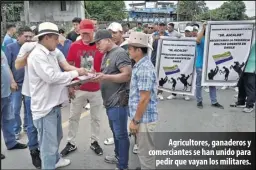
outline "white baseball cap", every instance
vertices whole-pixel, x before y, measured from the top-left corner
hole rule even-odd
[[[193,26],[193,30],[199,31],[198,30],[200,29],[196,26]]]
[[[123,31],[122,25],[120,23],[115,22],[111,23],[108,27],[107,30],[110,30],[114,32]]]
[[[188,26],[185,28],[185,32],[186,31],[192,32],[193,31],[193,27],[192,26]]]

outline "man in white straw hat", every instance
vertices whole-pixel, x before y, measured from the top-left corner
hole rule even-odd
[[[148,37],[146,34],[138,32],[132,32],[128,40],[128,49],[130,57],[135,60],[136,63],[133,68],[132,72],[132,76],[130,85],[129,102],[129,107],[130,115],[132,119],[129,126],[130,132],[137,135],[138,151],[138,155],[141,165],[141,169],[155,169],[155,157],[148,155],[148,150],[154,150],[154,133],[156,125],[158,119],[157,102],[157,75],[154,66],[151,61],[147,53],[148,48],[152,48],[149,43]]]
[[[41,169],[54,169],[57,167],[62,167],[66,166],[70,164],[70,160],[61,158],[58,151],[61,139],[63,135],[62,131],[61,118],[61,110],[60,108],[61,104],[68,100],[68,92],[66,86],[75,78],[79,76],[79,74],[77,70],[66,72],[62,72],[59,66],[56,56],[56,49],[58,42],[59,35],[57,25],[49,22],[44,22],[39,25],[38,31],[38,35],[33,38],[34,40],[38,39],[38,43],[35,48],[31,53],[28,59],[28,69],[29,85],[29,89],[31,96],[31,108],[33,119],[34,124],[38,131],[40,152],[42,163]]]
[[[34,41],[36,42],[27,42],[22,45],[16,60],[15,61],[15,68],[18,69],[25,67],[25,73],[24,80],[22,86],[22,92],[21,92],[25,97],[25,105],[28,122],[32,122],[33,123],[29,123],[27,128],[28,144],[29,149],[30,149],[32,161],[33,165],[37,168],[41,168],[41,160],[39,156],[37,156],[39,152],[38,147],[38,133],[35,126],[34,127],[33,120],[31,110],[31,100],[29,88],[29,80],[28,73],[27,60],[30,55],[31,52],[35,47],[38,43],[38,41]],[[66,60],[64,55],[60,50],[56,48],[56,56],[58,63],[63,70],[68,71],[77,70],[80,74],[84,74],[86,73],[84,69],[82,68],[76,68],[75,66],[71,66]],[[37,26],[35,33],[36,36],[38,33],[38,28]]]

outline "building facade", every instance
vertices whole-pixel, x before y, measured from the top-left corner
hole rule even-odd
[[[174,4],[174,3],[166,1],[167,2],[152,2],[136,3],[132,3],[128,5],[132,8],[128,10],[128,14],[129,18],[127,18],[128,21],[147,22],[171,22],[176,20],[176,7]]]

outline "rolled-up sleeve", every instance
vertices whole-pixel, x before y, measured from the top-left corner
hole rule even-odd
[[[72,80],[73,79],[79,76],[78,72],[75,70],[76,71],[64,72],[56,72],[54,69],[54,68],[49,62],[45,56],[35,56],[31,61],[32,66],[34,69],[37,75],[44,81],[50,84],[61,84],[68,85]]]

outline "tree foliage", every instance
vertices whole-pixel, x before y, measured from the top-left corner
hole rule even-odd
[[[209,10],[204,1],[179,1],[177,12],[179,13],[179,20],[184,21],[190,21],[195,20],[194,16],[196,16],[208,11]]]
[[[127,18],[127,13],[125,12],[126,8],[124,1],[85,1],[86,15],[88,15],[89,14],[91,18],[95,18],[100,21],[119,21],[124,19]]]
[[[228,1],[226,2],[225,2],[218,8],[211,10],[208,11],[208,12],[197,15],[196,18],[198,20],[220,20],[218,21],[225,20],[244,20],[248,19],[248,17],[245,13],[246,9],[245,3],[242,1]]]

